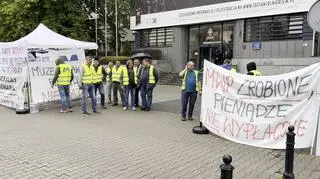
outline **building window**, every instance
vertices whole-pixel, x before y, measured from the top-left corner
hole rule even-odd
[[[136,35],[136,46],[140,48],[151,48],[166,47],[170,47],[172,46],[173,38],[173,33],[172,28],[159,28],[157,29],[149,29],[138,31]]]
[[[291,40],[289,39],[298,40],[312,40],[312,33],[310,33],[311,28],[307,25],[307,16],[306,12],[301,14],[293,14],[283,15],[264,17],[253,18],[245,20],[244,29],[244,41],[247,42],[261,41],[284,40]]]

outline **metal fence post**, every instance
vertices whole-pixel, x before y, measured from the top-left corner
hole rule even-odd
[[[293,132],[294,130],[294,126],[291,126],[287,129],[290,131],[286,133],[287,137],[286,146],[285,165],[285,170],[283,174],[283,179],[294,179],[293,169],[294,159],[294,153],[295,135],[297,135]]]
[[[234,166],[231,165],[232,159],[233,158],[229,155],[225,155],[224,154],[223,159],[224,164],[220,165],[221,173],[220,179],[231,179],[233,178],[233,174]]]

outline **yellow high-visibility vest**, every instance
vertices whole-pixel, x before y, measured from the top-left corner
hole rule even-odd
[[[254,74],[252,75],[254,76],[261,76],[261,73],[260,72],[256,70],[252,70],[252,71],[249,72]]]
[[[83,65],[84,70],[82,78],[82,83],[85,84],[93,84],[93,80],[94,72],[93,72],[94,70],[92,65],[89,66],[86,64]]]
[[[61,64],[57,66],[60,68],[60,73],[56,84],[59,85],[66,86],[71,84],[71,80],[72,72],[73,67],[71,65],[67,64]]]
[[[155,84],[156,83],[154,73],[154,67],[155,66],[151,65],[149,71],[149,84]]]
[[[123,68],[121,65],[117,70],[117,67],[113,67],[112,72],[112,82],[120,82],[120,78],[122,73]]]
[[[96,83],[101,83],[103,78],[102,67],[103,66],[99,66],[97,70],[98,71],[96,71],[94,66],[92,64],[93,72],[93,81],[94,85]]]
[[[106,79],[107,77],[107,82],[111,82],[110,78],[110,74],[112,71],[110,67],[109,66],[106,70],[107,75]]]
[[[123,84],[124,86],[128,86],[129,84],[129,77],[128,70],[125,66],[123,69]],[[138,75],[137,77],[137,72],[134,68],[133,72],[134,70],[134,79],[136,85],[137,83],[137,79]]]
[[[199,73],[197,70],[194,70],[196,79],[196,91],[199,92],[200,90],[198,77]],[[187,75],[188,71],[186,71],[184,75],[184,77],[182,81],[182,90],[185,90],[186,88],[186,83]]]

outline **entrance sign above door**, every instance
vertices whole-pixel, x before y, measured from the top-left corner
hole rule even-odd
[[[320,0],[318,1],[313,5],[309,11],[308,16],[308,23],[310,27],[314,30],[318,32],[320,32]]]
[[[310,8],[317,0],[238,0],[240,1],[235,1],[223,3],[207,5],[187,8],[175,8],[176,10],[167,11],[148,14],[145,13],[141,15],[141,19],[140,23],[136,23],[136,16],[132,16],[130,22],[131,26],[131,30],[135,30],[161,27],[174,26],[205,23],[210,22],[223,21],[254,17],[276,15],[281,14],[301,12],[307,12]],[[156,1],[152,0],[154,1],[149,1],[155,3]]]

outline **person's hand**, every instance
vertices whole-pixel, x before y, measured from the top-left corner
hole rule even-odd
[[[83,85],[82,84],[78,84],[79,89],[83,89]]]
[[[199,91],[199,96],[202,96],[202,91]]]

